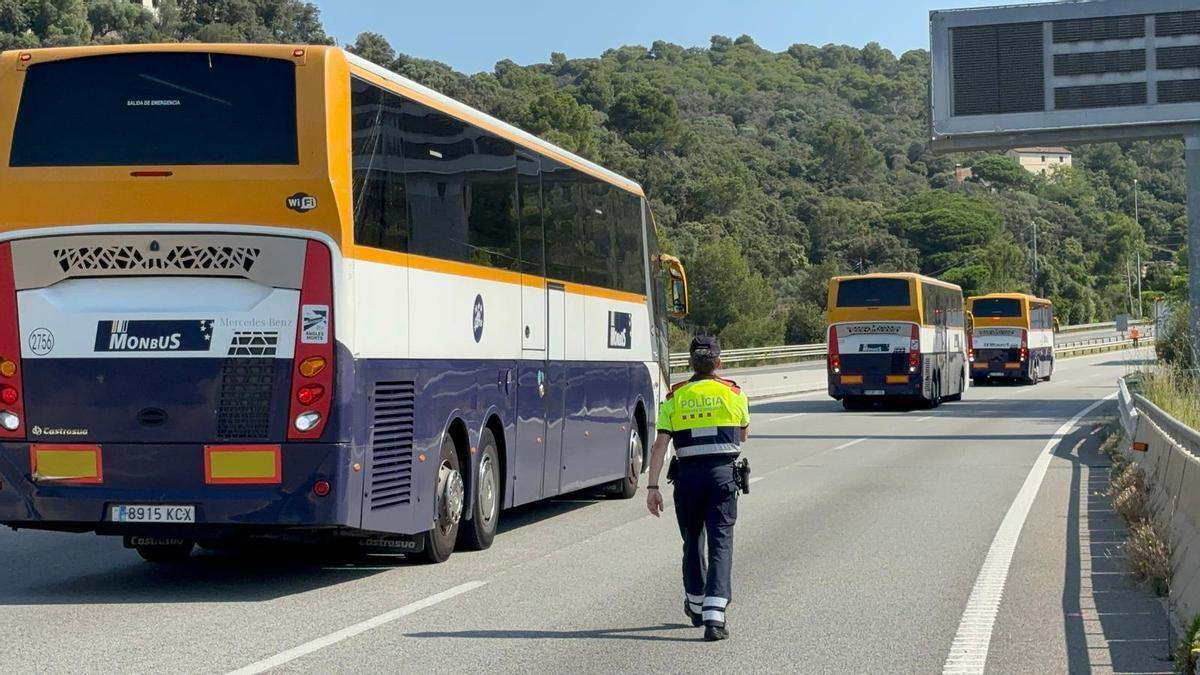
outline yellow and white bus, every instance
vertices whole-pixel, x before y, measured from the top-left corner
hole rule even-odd
[[[179,560],[198,542],[235,542],[250,536],[341,542],[444,560],[457,547],[486,548],[495,535],[501,509],[595,485],[630,498],[642,472],[656,407],[668,384],[665,316],[686,312],[685,276],[679,262],[661,253],[640,185],[465,105],[334,47],[173,44],[12,51],[0,54],[0,489],[0,524],[121,536],[149,560]]]
[[[997,293],[968,298],[967,305],[974,318],[974,327],[969,339],[969,359],[971,363],[971,376],[975,384],[983,384],[990,380],[1019,380],[1032,384],[1051,379],[1055,365],[1055,323],[1052,301],[1021,293]]]
[[[849,410],[863,408],[876,401],[895,399],[916,401],[935,408],[943,401],[960,401],[966,387],[966,320],[961,287],[909,272],[837,277],[830,280],[828,299],[828,392]]]

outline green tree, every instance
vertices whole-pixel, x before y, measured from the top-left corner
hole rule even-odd
[[[349,51],[369,61],[385,67],[391,67],[396,57],[395,51],[385,37],[377,33],[365,32],[358,35],[353,45],[348,47]]]
[[[1028,186],[1031,182],[1031,175],[1018,163],[1005,155],[988,155],[974,162],[971,167],[973,180],[984,182],[991,185],[1008,188],[1022,188]]]
[[[622,133],[626,141],[644,153],[657,153],[672,147],[680,140],[682,130],[676,102],[661,91],[647,84],[642,84],[618,95],[609,112],[609,122],[612,127]]]
[[[819,163],[818,175],[829,184],[867,181],[882,171],[883,163],[882,155],[871,144],[861,126],[845,119],[835,118],[824,124],[813,136],[811,144]]]
[[[761,274],[753,271],[737,243],[729,238],[717,238],[702,243],[689,263],[692,309],[689,321],[699,332],[720,335],[729,348],[761,346],[780,343],[784,333],[784,320],[778,311],[776,295]]]

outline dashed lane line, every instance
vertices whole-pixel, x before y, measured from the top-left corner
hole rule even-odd
[[[988,653],[995,623],[1003,597],[1004,588],[1021,531],[1053,456],[1053,451],[1058,444],[1084,417],[1103,404],[1115,397],[1115,393],[1089,405],[1062,425],[1046,443],[1006,514],[992,542],[968,599],[958,628],[943,668],[943,674],[984,674]]]
[[[256,675],[280,666],[373,629],[387,624],[485,585],[484,581],[469,581],[423,599],[395,609],[284,651],[266,659],[251,664],[231,672],[229,675]]]

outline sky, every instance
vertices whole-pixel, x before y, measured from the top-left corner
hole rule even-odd
[[[563,52],[570,58],[596,57],[608,49],[633,44],[648,46],[659,39],[685,46],[708,46],[711,35],[750,35],[760,47],[781,52],[793,43],[863,45],[874,40],[898,55],[910,49],[928,47],[928,12],[932,9],[1028,3],[1032,0],[463,0],[317,0],[326,30],[342,44],[352,43],[357,34],[368,30],[384,35],[398,52],[446,63],[463,72],[490,71],[496,62],[508,58],[521,65],[548,61],[551,52]]]

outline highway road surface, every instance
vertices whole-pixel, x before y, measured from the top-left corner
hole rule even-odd
[[[0,647],[6,672],[486,672],[969,672],[1168,672],[1164,614],[1158,601],[1132,586],[1122,574],[1120,527],[1102,499],[1105,459],[1097,454],[1094,423],[1114,411],[1109,396],[1132,358],[1126,351],[1063,361],[1052,384],[972,388],[967,400],[932,411],[844,412],[821,392],[754,404],[753,437],[747,447],[757,482],[739,504],[730,641],[705,644],[699,630],[682,624],[678,537],[672,515],[656,520],[645,513],[644,500],[612,501],[581,494],[509,513],[491,551],[457,554],[446,564],[428,567],[380,557],[367,564],[343,564],[285,549],[256,554],[206,553],[176,568],[145,563],[111,538],[30,532],[0,532]]]

